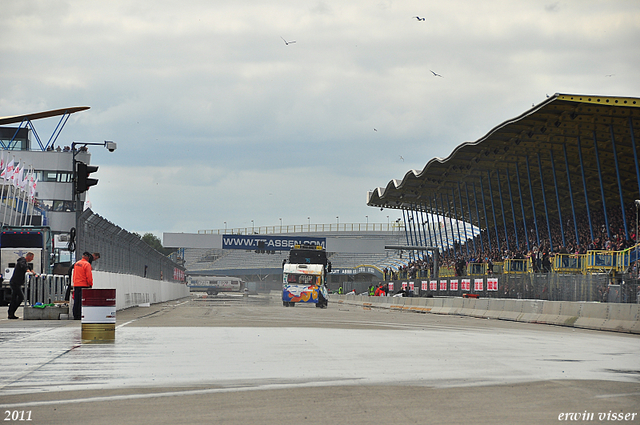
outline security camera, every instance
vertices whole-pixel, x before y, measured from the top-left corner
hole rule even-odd
[[[115,151],[117,147],[117,144],[114,142],[110,141],[106,141],[105,143],[105,147],[111,152]]]

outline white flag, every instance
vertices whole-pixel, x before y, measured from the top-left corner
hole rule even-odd
[[[35,197],[37,185],[37,178],[35,174],[31,174],[29,184],[29,198],[34,199]]]
[[[18,181],[22,178],[22,174],[23,170],[21,164],[19,163],[14,170],[14,171],[11,177],[12,185],[13,183],[14,187],[18,188]]]
[[[13,174],[14,166],[14,161],[12,158],[11,160],[7,165],[0,175],[5,181],[9,181],[11,178]]]

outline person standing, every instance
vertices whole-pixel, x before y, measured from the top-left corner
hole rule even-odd
[[[22,290],[25,280],[25,275],[28,273],[35,276],[37,274],[29,269],[28,263],[32,262],[34,257],[34,252],[28,252],[24,257],[20,257],[17,259],[13,274],[10,280],[11,293],[11,300],[8,312],[8,319],[16,319],[20,318],[14,315],[19,306],[24,301],[24,296]]]
[[[73,270],[73,281],[74,295],[73,314],[74,320],[80,320],[82,316],[81,306],[82,308],[82,292],[83,288],[91,288],[93,285],[92,270],[91,265],[89,260],[92,259],[92,254],[88,252],[84,252],[82,255],[82,259],[75,263]]]

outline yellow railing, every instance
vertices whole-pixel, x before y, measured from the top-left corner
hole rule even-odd
[[[504,263],[504,273],[515,274],[524,274],[532,271],[531,259],[507,259]]]
[[[556,254],[553,258],[553,264],[552,262],[553,271],[557,273],[582,273],[585,269],[585,255],[573,254]]]

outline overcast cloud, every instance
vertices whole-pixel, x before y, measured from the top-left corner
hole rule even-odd
[[[78,141],[114,140],[119,146],[114,154],[93,146],[92,164],[99,165],[99,184],[88,192],[94,211],[127,230],[141,232],[195,232],[202,229],[251,226],[293,224],[353,222],[382,222],[402,216],[399,212],[366,207],[366,192],[403,176],[410,169],[422,169],[431,157],[447,157],[459,143],[480,139],[493,127],[522,113],[555,92],[640,97],[640,3],[636,1],[412,1],[298,1],[219,1],[213,0],[149,1],[7,1],[0,4],[0,117],[72,106],[88,106],[92,109],[72,115],[57,143],[63,146]],[[34,121],[41,138],[48,138],[58,120]]]

